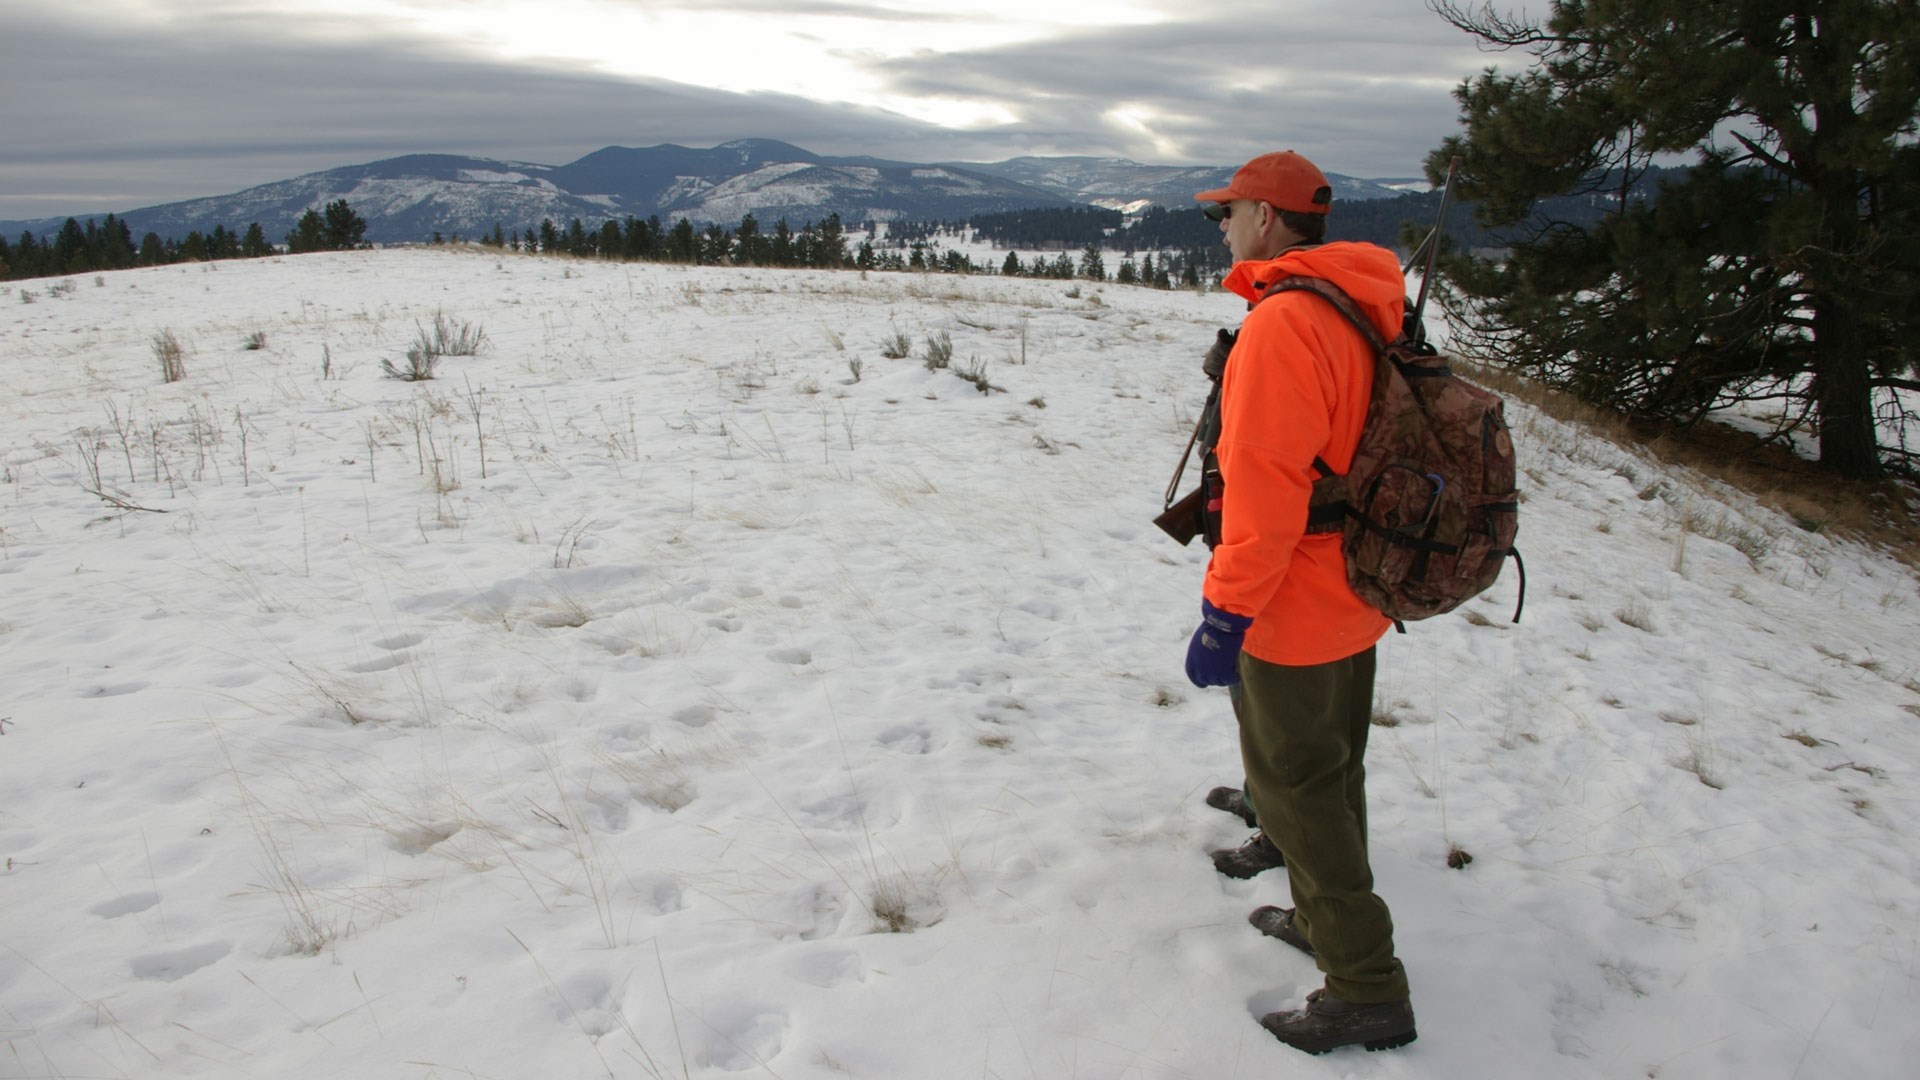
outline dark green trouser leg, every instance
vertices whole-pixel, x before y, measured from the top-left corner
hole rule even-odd
[[[1386,904],[1374,893],[1367,842],[1364,757],[1369,730],[1376,657],[1372,648],[1355,656],[1323,665],[1296,667],[1276,666],[1243,654],[1238,667],[1243,681],[1233,699],[1239,724],[1248,797],[1262,826],[1285,855],[1296,913],[1295,922],[1313,944],[1328,992],[1342,999],[1363,1004],[1408,998],[1406,974],[1393,952],[1391,918]]]

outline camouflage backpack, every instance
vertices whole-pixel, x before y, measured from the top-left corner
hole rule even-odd
[[[1318,457],[1307,532],[1342,532],[1349,582],[1358,595],[1398,623],[1443,614],[1492,585],[1510,554],[1520,572],[1520,599],[1513,617],[1518,622],[1525,589],[1524,567],[1513,544],[1517,529],[1516,460],[1500,397],[1458,378],[1432,346],[1403,334],[1389,343],[1342,289],[1325,279],[1295,276],[1276,282],[1261,298],[1283,291],[1307,291],[1331,303],[1367,340],[1375,357],[1375,373],[1364,426],[1348,473],[1339,476]]]

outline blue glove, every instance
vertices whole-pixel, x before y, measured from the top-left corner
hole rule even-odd
[[[1186,661],[1186,675],[1197,687],[1231,686],[1240,683],[1237,665],[1245,634],[1252,624],[1253,618],[1238,615],[1219,609],[1203,598],[1202,609],[1203,620],[1191,639]]]

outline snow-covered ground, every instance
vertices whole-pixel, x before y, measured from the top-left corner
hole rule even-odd
[[[1421,1038],[1402,1052],[1305,1057],[1271,1040],[1253,1019],[1319,985],[1310,961],[1245,924],[1255,905],[1287,902],[1284,870],[1242,883],[1215,875],[1205,853],[1246,835],[1200,796],[1240,776],[1227,698],[1181,676],[1205,553],[1177,547],[1148,524],[1204,393],[1198,356],[1242,306],[1233,297],[1030,280],[676,268],[436,251],[381,251],[135,271],[0,291],[0,1077],[1536,1078],[1910,1078],[1919,1046],[1920,590],[1909,570],[1514,405],[1525,472],[1526,614],[1510,625],[1517,582],[1384,643],[1370,782],[1373,859],[1413,984]],[[415,384],[382,377],[434,313],[483,329],[491,347]],[[924,366],[924,339],[940,333],[999,393]],[[163,385],[152,344],[166,330],[184,345],[185,380]],[[906,360],[880,355],[896,332],[917,344]]]

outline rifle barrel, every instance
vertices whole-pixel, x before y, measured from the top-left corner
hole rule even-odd
[[[1422,247],[1426,258],[1420,290],[1412,314],[1411,325],[1424,341],[1424,325],[1422,318],[1431,287],[1433,273],[1437,262],[1441,236],[1450,204],[1452,191],[1455,179],[1462,162],[1457,154],[1450,161],[1436,223]],[[1409,267],[1420,257],[1417,251],[1414,258],[1409,260]]]

